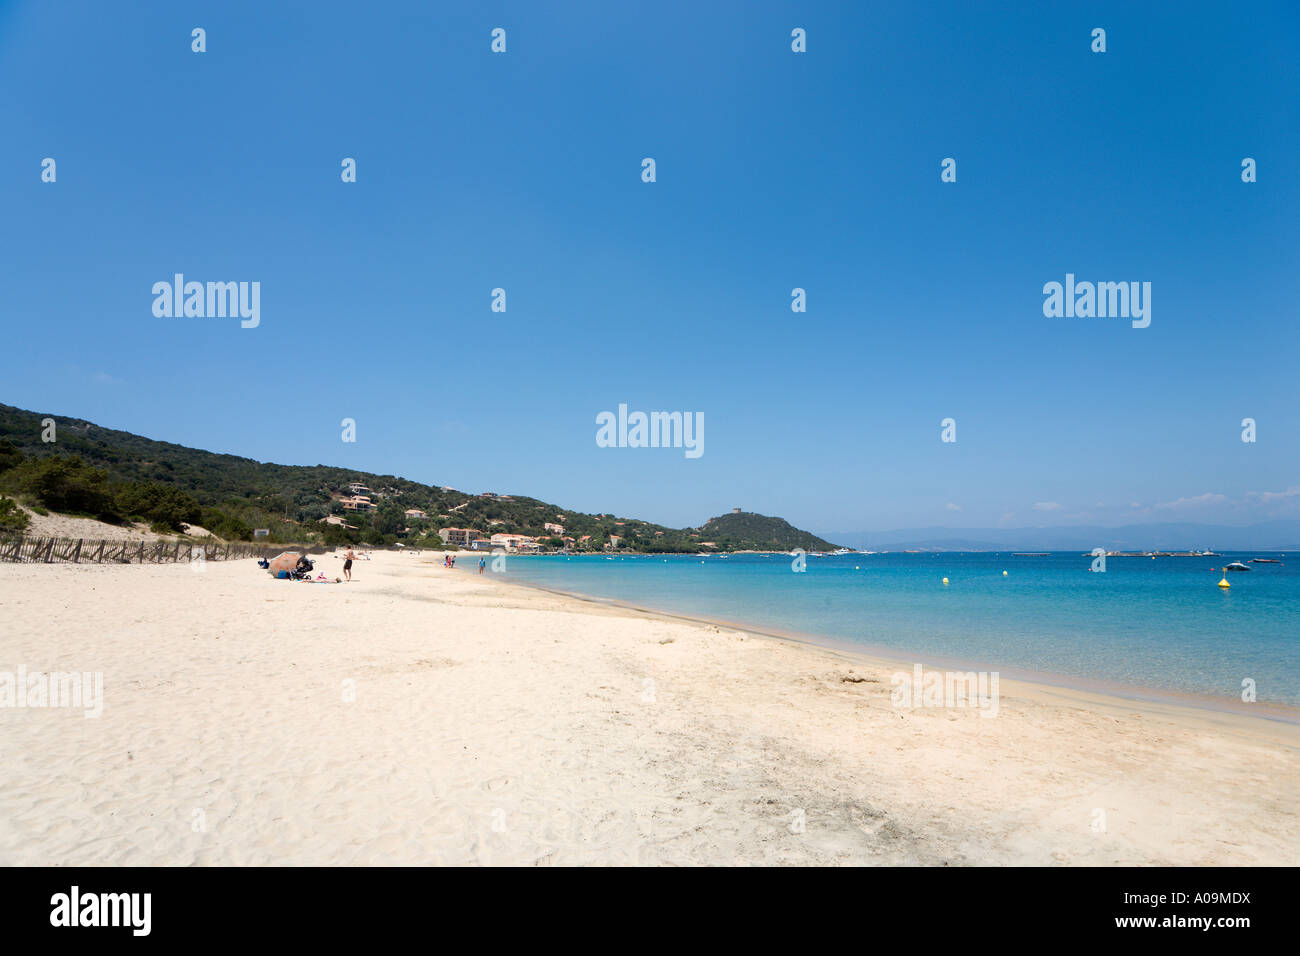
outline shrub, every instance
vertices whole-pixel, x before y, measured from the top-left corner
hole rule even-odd
[[[137,515],[149,522],[153,530],[165,532],[180,531],[182,523],[197,524],[201,516],[201,508],[197,500],[190,494],[174,486],[158,483],[135,482],[125,487],[117,496],[118,506],[122,513]]]
[[[30,521],[29,516],[10,498],[0,498],[0,533],[20,533],[26,529]]]
[[[225,540],[253,540],[253,529],[244,522],[217,509],[211,508],[203,510],[198,523],[212,534]]]
[[[322,534],[324,544],[330,547],[337,547],[343,545],[355,545],[359,543],[360,539],[358,531],[338,525],[325,525]]]
[[[14,469],[19,487],[24,491],[31,494],[44,506],[54,511],[83,513],[114,521],[120,518],[105,472],[88,465],[78,456],[58,457],[24,461]]]

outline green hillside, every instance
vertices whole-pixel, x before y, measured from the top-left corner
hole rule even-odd
[[[787,551],[798,547],[808,551],[822,551],[832,550],[838,547],[810,533],[795,528],[784,519],[743,512],[734,512],[708,520],[700,529],[704,540],[716,543],[720,550],[778,550]]]
[[[116,521],[145,520],[158,531],[176,531],[182,523],[197,524],[226,539],[250,540],[254,528],[268,528],[272,542],[394,544],[440,547],[438,528],[469,528],[484,534],[515,533],[538,537],[548,549],[565,547],[564,538],[572,538],[571,550],[600,550],[615,543],[619,549],[651,553],[747,550],[822,550],[833,546],[776,518],[734,513],[713,519],[700,528],[675,529],[632,518],[586,514],[528,497],[490,493],[474,495],[396,477],[323,465],[288,466],[199,450],[102,427],[83,420],[40,414],[0,404],[0,491],[33,506]],[[346,510],[340,501],[354,481],[370,487],[377,509],[366,514]],[[42,441],[43,419],[54,419],[57,441]],[[564,526],[562,537],[543,527],[547,523]],[[424,511],[427,519],[406,517],[407,509]],[[0,506],[0,531],[5,530],[5,512]],[[324,522],[331,515],[346,525]]]

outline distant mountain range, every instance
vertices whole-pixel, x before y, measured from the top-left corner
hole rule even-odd
[[[865,532],[828,532],[823,536],[860,550],[1015,551],[1090,550],[1097,548],[1127,551],[1154,550],[1300,550],[1300,520],[1279,520],[1241,527],[1185,522],[1135,524],[1113,527],[1090,526],[1086,525],[1008,529],[955,529],[934,527]]]

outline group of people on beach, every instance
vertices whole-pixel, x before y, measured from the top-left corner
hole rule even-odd
[[[311,572],[314,568],[314,564],[305,554],[301,554],[291,575],[296,578],[309,578]],[[345,580],[350,583],[353,561],[359,559],[357,554],[349,546],[343,553],[344,564],[342,569]],[[454,569],[456,565],[456,557],[454,553],[444,555],[444,568]],[[485,573],[485,558],[480,558],[479,567],[479,574]],[[269,561],[262,559],[257,563],[264,568],[269,567]],[[363,553],[362,557],[368,560],[370,556]]]
[[[456,560],[456,556],[455,553],[444,555],[444,567],[454,569]],[[485,557],[480,557],[478,569],[480,574],[484,573],[485,565]]]

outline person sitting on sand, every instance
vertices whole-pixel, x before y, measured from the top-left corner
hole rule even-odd
[[[304,554],[300,555],[295,567],[295,571],[306,573],[310,572],[313,568],[313,564],[304,552]]]
[[[351,571],[352,563],[355,557],[354,553],[350,547],[349,547],[345,553],[345,562],[343,568],[343,572],[346,579],[349,583],[351,580]]]

